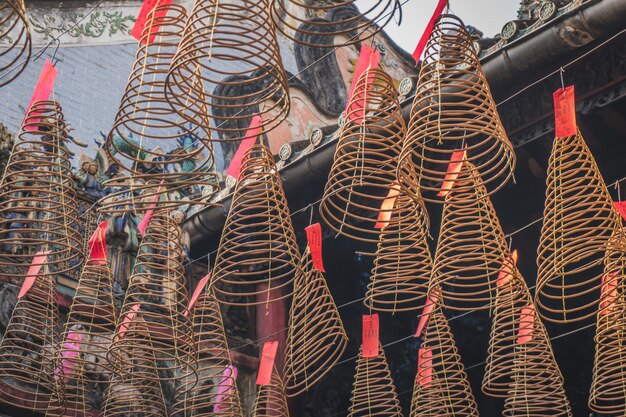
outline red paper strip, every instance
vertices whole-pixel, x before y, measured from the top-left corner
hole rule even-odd
[[[61,351],[61,363],[55,370],[55,379],[58,379],[61,374],[65,382],[67,382],[72,371],[75,362],[72,360],[78,357],[82,339],[83,339],[83,334],[69,331]]]
[[[140,307],[139,303],[132,306],[130,311],[125,315],[123,320],[120,326],[118,334],[120,339],[123,338],[130,324],[135,317]]]
[[[427,347],[420,347],[418,355],[418,366],[419,384],[422,386],[428,386],[432,381],[432,350]]]
[[[209,271],[199,282],[190,300],[187,308],[184,313],[185,318],[192,310],[195,304],[206,286],[209,279],[211,275]]]
[[[362,357],[367,358],[373,358],[378,357],[379,353],[379,318],[377,313],[372,315],[362,315]]]
[[[105,264],[108,258],[107,249],[106,236],[106,232],[108,225],[108,221],[102,221],[89,240],[88,244],[89,250],[89,261],[93,264]]]
[[[371,48],[364,44],[362,44],[351,85],[348,100],[348,104],[352,103],[351,107],[346,109],[345,113],[347,120],[359,120],[363,118],[367,99],[367,95],[374,80],[374,76],[368,74],[366,82],[365,94],[357,100],[352,102],[357,83],[363,73],[371,69],[375,69],[378,67],[380,60],[380,51],[376,48]]]
[[[149,13],[156,7],[163,5],[168,6],[159,10],[153,14],[153,18],[151,19],[150,24],[147,28],[151,34],[147,43],[152,43],[154,40],[159,29],[159,26],[154,24],[154,21],[166,15],[172,2],[172,0],[144,0],[144,1],[130,34],[135,38],[145,44],[145,42],[142,38],[146,26]]]
[[[213,409],[214,413],[218,413],[227,407],[222,404],[234,391],[234,385],[238,375],[238,370],[235,366],[229,365],[224,370],[223,374],[223,378],[218,388],[218,392]]]
[[[266,341],[263,346],[262,350],[261,359],[258,372],[256,384],[259,385],[269,385],[271,380],[271,376],[273,371],[275,359],[278,347],[278,341]]]
[[[47,250],[37,252],[32,260],[26,275],[25,279],[18,295],[18,298],[22,298],[30,289],[34,285],[36,278],[39,274],[44,264],[46,263],[48,254],[52,251]]]
[[[517,250],[514,250],[507,260],[503,263],[496,281],[497,286],[503,285],[509,282],[514,274],[514,270],[518,260],[518,254]]]
[[[387,196],[383,202],[379,211],[377,222],[374,227],[378,229],[384,229],[388,225],[392,215],[394,205],[397,198],[400,193],[400,186],[395,182],[390,189]]]
[[[315,223],[305,228],[308,244],[311,254],[313,267],[317,270],[321,272],[325,272],[323,263],[322,246],[322,231],[320,223]]]
[[[437,304],[439,300],[440,294],[440,290],[436,289],[429,293],[428,297],[425,304],[415,335],[415,337],[420,337],[423,331],[434,308]]]
[[[613,204],[616,209],[621,215],[624,220],[626,220],[626,201],[622,201],[622,202],[615,201]]]
[[[617,291],[618,284],[617,273],[618,272],[614,271],[609,273],[602,276],[601,292],[600,303],[600,314],[605,315],[609,313],[610,309],[609,307],[614,303],[617,298]]]
[[[576,111],[574,85],[557,90],[553,95],[554,103],[556,137],[569,137],[577,134],[576,119]]]
[[[532,304],[530,304],[527,306],[522,308],[520,316],[520,321],[519,325],[517,343],[519,344],[523,344],[531,340],[532,340],[532,333],[534,328],[535,314],[535,310]]]
[[[144,234],[148,226],[150,220],[154,212],[154,209],[161,195],[160,193],[162,181],[158,188],[156,194],[152,198],[149,208],[144,215],[138,226],[138,230],[141,235]]]
[[[262,134],[262,118],[256,114],[252,119],[248,129],[245,135],[245,139],[241,142],[226,171],[228,175],[238,179],[240,174],[244,156],[249,149],[256,143],[258,136]]]
[[[23,124],[31,109],[31,108],[35,102],[49,99],[51,93],[54,87],[54,82],[58,71],[57,69],[50,60],[46,59],[34,91],[27,109],[26,115],[22,124]],[[30,130],[35,129],[34,123],[38,123],[38,119],[30,117],[29,120],[29,125],[24,129]]]
[[[429,39],[435,24],[437,20],[442,14],[448,3],[448,0],[439,0],[434,12],[423,33],[412,55],[417,65],[421,57]]]
[[[444,181],[443,180],[441,191],[436,195],[440,197],[445,197],[450,191],[453,187],[456,180],[462,168],[463,163],[466,159],[468,150],[464,149],[453,152],[450,161],[446,174]]]

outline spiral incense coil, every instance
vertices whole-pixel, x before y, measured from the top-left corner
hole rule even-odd
[[[437,246],[433,272],[433,284],[441,287],[446,307],[457,310],[487,309],[491,306],[495,290],[497,277],[508,252],[506,240],[495,211],[477,171],[466,161],[464,167],[447,196],[443,211],[440,234]]]
[[[402,412],[396,391],[386,359],[382,344],[379,347],[379,356],[372,358],[367,358],[363,357],[361,348],[357,359],[355,379],[352,392],[351,404],[348,410],[348,417],[402,417]]]
[[[411,412],[410,417],[434,416],[455,416],[459,417],[470,416],[478,417],[478,411],[470,385],[450,328],[441,308],[435,307],[428,318],[427,324],[422,337],[422,342],[418,362],[419,363],[412,400]]]
[[[429,231],[429,218],[422,200],[415,201],[402,193],[396,200],[389,223],[381,232],[371,277],[365,300],[365,305],[375,311],[387,312],[410,311],[419,309],[423,306],[429,283],[433,264],[427,240]]]
[[[356,7],[358,1],[352,0],[345,0],[337,2],[314,2],[306,0],[271,0],[271,16],[277,30],[290,39],[300,44],[312,47],[336,47],[335,37],[342,36],[341,45],[349,45],[365,41],[377,33],[396,16],[402,16],[401,5],[398,0],[378,0],[361,13]]]
[[[320,206],[320,213],[326,224],[336,232],[356,240],[377,243],[380,232],[375,226],[382,205],[395,181],[396,162],[400,151],[400,144],[406,131],[397,92],[391,78],[381,70],[369,69],[362,74],[356,84],[353,96],[348,106],[346,122],[342,129],[331,169]]]
[[[243,417],[243,413],[229,355],[229,351],[219,304],[211,295],[205,292],[199,298],[193,311],[193,326],[198,357],[197,382],[195,378],[187,378],[177,391],[172,416]]]
[[[621,221],[593,157],[579,132],[575,137],[556,137],[549,163],[544,217],[537,259],[538,268],[537,289],[535,296],[538,311],[545,320],[561,323],[571,323],[589,319],[596,314],[603,271],[602,263],[609,240],[621,234]],[[622,245],[622,250],[626,250],[626,246]]]
[[[60,105],[53,101],[38,101],[31,108],[8,161],[0,188],[0,247],[12,256],[3,257],[0,261],[1,275],[22,281],[32,257],[38,251],[49,249],[48,266],[52,272],[68,274],[81,265],[83,239],[79,231],[78,203],[71,174],[71,167],[69,151],[67,147],[68,128],[65,123]]]
[[[151,344],[142,348],[147,355],[155,357],[161,363],[159,377],[163,381],[168,381],[191,377],[196,367],[196,354],[191,319],[185,313],[188,303],[184,262],[186,258],[185,250],[181,242],[182,230],[169,212],[161,210],[154,213],[149,223],[141,243],[122,309],[115,336],[107,355],[109,362],[118,367],[113,371],[120,374],[129,372],[124,359],[127,354],[138,342],[128,335],[124,335],[126,326],[122,324],[140,312],[145,322]]]
[[[502,187],[512,175],[515,167],[515,155],[501,122],[492,96],[469,33],[460,19],[451,15],[444,15],[437,20],[426,47],[411,113],[407,136],[404,142],[398,166],[398,180],[404,189],[415,189],[413,174],[417,175],[420,190],[427,201],[443,203],[443,199],[436,195],[442,187],[452,155],[455,151],[467,147],[467,160],[479,171],[489,195]],[[472,184],[466,184],[461,192],[472,193]],[[465,166],[462,174],[469,174],[470,166]]]
[[[210,281],[208,290],[213,292],[218,301],[225,304],[242,306],[259,305],[290,297],[293,291],[291,287],[294,280],[301,272],[298,249],[281,180],[270,151],[264,145],[256,145],[249,149],[244,156],[240,176],[232,200],[232,204],[223,230],[214,270]]]
[[[285,388],[282,380],[275,366],[272,371],[270,382],[268,385],[262,385],[257,387],[258,390],[253,412],[252,417],[289,417],[289,411],[285,394]]]
[[[282,63],[273,23],[270,18],[267,2],[248,0],[199,0],[195,4],[187,23],[178,50],[170,68],[166,84],[167,88],[166,94],[173,109],[183,118],[193,124],[205,124],[219,135],[211,139],[224,141],[245,139],[251,116],[260,115],[262,130],[268,132],[278,126],[285,118],[289,111],[288,81]]]
[[[310,250],[307,246],[302,259],[302,274],[297,277],[294,286],[294,296],[291,307],[290,318],[286,349],[285,368],[284,372],[286,389],[288,397],[294,397],[308,390],[325,376],[338,363],[346,348],[348,339],[336,305],[322,273],[313,267]]]
[[[3,0],[0,6],[0,87],[5,86],[19,76],[28,64],[32,51],[31,38],[29,26],[24,0]]]

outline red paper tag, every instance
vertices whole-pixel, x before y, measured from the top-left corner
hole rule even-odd
[[[229,165],[226,171],[228,175],[238,179],[240,174],[244,156],[249,149],[255,144],[258,137],[262,132],[262,118],[256,114],[252,119],[248,129],[245,134],[245,138],[241,143]]]
[[[527,306],[522,308],[520,316],[520,321],[519,325],[517,343],[519,344],[523,344],[531,340],[532,340],[532,333],[534,328],[535,314],[535,310],[532,304],[530,304]]]
[[[497,286],[503,285],[509,282],[514,274],[514,270],[518,260],[518,254],[517,250],[514,250],[507,260],[503,263],[496,281]]]
[[[400,186],[395,182],[390,189],[387,196],[383,202],[380,209],[375,228],[379,229],[383,229],[388,225],[391,218],[396,199],[400,193]]]
[[[47,256],[52,251],[46,250],[48,251],[40,251],[36,253],[30,265],[26,276],[22,286],[18,295],[18,298],[22,298],[30,289],[34,285],[36,278],[47,260]]]
[[[187,308],[184,313],[183,313],[185,317],[192,311],[195,304],[206,286],[209,279],[211,275],[209,271],[199,282],[190,300]]]
[[[371,315],[362,315],[362,357],[367,358],[374,358],[379,356],[379,321],[378,314]]]
[[[415,335],[415,337],[420,337],[424,329],[433,310],[439,301],[440,293],[440,289],[435,289],[429,293],[428,297],[425,304]]]
[[[422,386],[428,386],[432,381],[432,350],[427,347],[420,347],[418,355],[418,366],[419,384]]]
[[[617,290],[618,284],[617,273],[618,272],[614,271],[609,273],[602,276],[601,292],[600,303],[600,314],[605,315],[609,313],[610,309],[609,307],[614,303],[617,297]]]
[[[371,48],[364,44],[362,44],[351,85],[348,100],[348,104],[352,103],[352,107],[346,109],[346,118],[349,120],[358,120],[363,118],[366,105],[367,98],[366,96],[370,89],[372,83],[374,79],[374,75],[368,75],[366,81],[365,94],[356,101],[352,102],[357,83],[363,73],[371,69],[375,69],[378,67],[380,60],[380,51],[376,48]]]
[[[142,219],[138,225],[138,230],[141,235],[144,234],[148,226],[150,220],[154,212],[154,209],[161,195],[160,193],[161,185],[158,186],[156,194],[152,198],[149,208],[144,215]]]
[[[576,119],[576,111],[574,87],[573,85],[558,90],[553,94],[554,104],[556,137],[569,137],[577,134]]]
[[[89,261],[93,264],[106,264],[108,257],[107,253],[106,234],[106,230],[108,226],[108,221],[102,221],[89,240],[88,244],[89,250]]]
[[[273,371],[275,359],[278,347],[278,341],[266,341],[263,346],[256,384],[259,385],[269,385],[271,380],[271,376]]]
[[[53,89],[55,80],[58,70],[52,63],[50,60],[46,59],[34,91],[27,109],[26,115],[22,124],[24,124],[34,103],[38,101],[48,100]],[[34,123],[38,123],[40,119],[31,117],[28,121],[28,125],[23,127],[27,130],[31,130],[35,129]],[[35,116],[34,112],[31,116]]]
[[[325,272],[323,263],[322,248],[322,231],[320,223],[315,223],[305,228],[308,244],[311,254],[313,267],[317,270],[321,272]]]
[[[621,215],[624,220],[626,220],[626,201],[619,202],[615,201],[613,204],[616,209]]]
[[[448,2],[447,0],[439,0],[435,10],[422,35],[412,55],[417,65],[419,61],[430,37],[435,24],[437,20],[442,14]]]
[[[123,320],[120,326],[118,334],[120,339],[123,338],[130,324],[135,317],[140,307],[140,304],[136,304],[131,307],[131,308],[129,312],[125,315]]]
[[[61,363],[55,370],[55,379],[58,379],[60,375],[63,375],[63,379],[67,382],[74,366],[75,361],[72,360],[79,356],[79,351],[83,337],[83,333],[76,333],[69,331],[61,351]]]
[[[450,162],[448,167],[444,181],[443,180],[441,191],[436,195],[440,197],[445,197],[450,191],[453,187],[456,180],[458,176],[461,171],[463,164],[467,157],[467,149],[454,151],[451,157]]]
[[[169,9],[169,6],[172,2],[172,0],[144,0],[144,1],[130,34],[135,38],[145,44],[142,37],[146,28],[151,34],[147,43],[152,43],[154,40],[159,29],[159,26],[154,24],[155,20],[166,15]],[[160,9],[155,13],[154,13],[150,22],[148,22],[148,15],[156,7],[163,5],[168,6]]]
[[[221,405],[225,400],[227,398],[231,395],[234,390],[234,385],[238,375],[238,370],[235,366],[229,365],[224,369],[223,373],[223,377],[221,382],[218,388],[218,392],[213,409],[213,413],[219,413],[223,408],[225,412],[225,406]]]

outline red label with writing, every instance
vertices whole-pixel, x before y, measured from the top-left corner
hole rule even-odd
[[[144,215],[142,219],[138,225],[138,230],[141,235],[144,234],[148,226],[150,220],[154,212],[154,208],[156,207],[157,202],[160,198],[161,194],[160,193],[162,181],[157,189],[156,194],[152,198],[149,208]]]
[[[305,228],[308,244],[311,254],[313,267],[317,270],[321,272],[325,272],[323,263],[322,248],[322,231],[320,223],[315,223]]]
[[[448,0],[439,0],[435,10],[424,31],[412,55],[417,65],[419,61],[430,37],[435,24],[437,20],[442,14],[444,10],[448,3]]]
[[[38,101],[48,100],[53,89],[56,76],[58,71],[57,69],[50,60],[46,59],[43,68],[41,72],[30,102],[28,106],[25,118],[22,124],[24,124],[34,103]],[[34,124],[39,122],[39,118],[32,116],[37,116],[37,113],[32,113],[30,118],[28,120],[28,125],[24,126],[25,130],[32,130],[35,128]]]
[[[238,374],[238,370],[235,366],[229,365],[223,370],[223,378],[221,382],[218,387],[218,392],[213,409],[213,413],[218,413],[223,410],[227,412],[227,405],[222,404],[233,394],[235,384]]]
[[[245,137],[238,148],[226,171],[228,175],[238,179],[240,174],[244,156],[249,149],[255,144],[258,137],[262,132],[262,118],[256,114],[252,119],[248,129],[246,132]]]
[[[427,347],[420,347],[418,355],[418,366],[419,384],[422,386],[428,386],[432,381],[432,350]]]
[[[440,191],[437,195],[441,197],[445,197],[450,191],[452,189],[457,178],[462,169],[463,163],[466,159],[467,155],[467,150],[465,149],[453,152],[450,161],[442,187]]]
[[[192,311],[195,304],[202,293],[207,284],[207,283],[211,276],[210,272],[204,276],[199,282],[190,300],[187,308],[184,313],[183,313],[185,317]]]
[[[433,310],[439,301],[440,293],[439,289],[435,289],[430,292],[426,301],[415,335],[415,337],[420,337],[424,329]]]
[[[347,120],[357,120],[363,118],[367,102],[367,95],[373,82],[374,75],[367,75],[366,85],[365,90],[363,95],[353,102],[353,99],[357,83],[364,72],[377,68],[380,61],[380,51],[376,48],[371,48],[364,44],[362,44],[351,85],[347,104],[352,106],[346,109],[346,116]]]
[[[619,202],[615,201],[613,204],[616,209],[621,215],[624,220],[626,220],[626,201]]]
[[[575,96],[574,87],[573,85],[558,90],[553,94],[554,104],[556,137],[569,137],[577,134]]]
[[[377,313],[372,315],[362,315],[362,356],[365,358],[373,358],[378,357],[379,353],[379,318]]]
[[[130,34],[135,38],[145,44],[144,31],[147,30],[150,35],[147,43],[152,43],[154,40],[159,29],[159,26],[155,24],[158,19],[166,15],[169,9],[169,6],[172,2],[172,0],[144,0],[144,1]],[[158,6],[166,6],[153,13],[149,22],[148,19],[150,12]]]
[[[396,199],[400,193],[400,186],[396,183],[394,183],[389,191],[387,196],[383,202],[380,209],[375,228],[379,229],[383,229],[388,225],[391,218]]]
[[[601,292],[600,305],[600,314],[605,315],[609,313],[611,309],[611,306],[615,301],[617,297],[618,285],[618,273],[615,271],[609,273],[602,276]]]
[[[263,346],[256,384],[259,385],[266,385],[270,384],[272,372],[273,372],[274,364],[278,347],[278,341],[266,341]]]
[[[78,361],[74,360],[79,356],[81,344],[83,338],[83,334],[70,331],[67,335],[61,351],[61,358],[60,365],[55,370],[55,379],[58,379],[62,374],[64,382],[67,382],[73,370],[74,364]]]
[[[127,331],[130,324],[135,317],[140,307],[140,304],[136,304],[131,307],[131,308],[129,312],[125,315],[123,320],[119,328],[118,335],[120,339],[124,337],[124,336]]]
[[[535,311],[533,305],[529,304],[528,306],[522,308],[520,316],[520,320],[519,325],[517,343],[519,344],[523,344],[531,340],[532,340],[532,335],[534,328],[535,315]]]
[[[106,232],[108,225],[108,221],[102,221],[99,225],[89,240],[88,244],[89,250],[89,261],[95,264],[106,264],[108,257],[106,239]]]
[[[46,263],[48,254],[52,251],[46,250],[48,251],[40,251],[36,253],[30,265],[26,276],[22,286],[18,295],[18,298],[22,298],[25,294],[26,295],[35,282],[36,278],[39,274],[44,264]]]
[[[509,282],[513,276],[517,261],[518,261],[518,253],[515,249],[507,260],[503,263],[496,281],[497,286],[503,285]]]

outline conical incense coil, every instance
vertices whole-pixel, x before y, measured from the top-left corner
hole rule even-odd
[[[495,291],[497,277],[508,252],[506,240],[495,211],[477,172],[469,163],[465,162],[464,167],[446,197],[442,218],[440,234],[437,246],[433,272],[433,284],[441,288],[446,307],[458,310],[486,309],[490,307]]]
[[[266,385],[257,386],[258,390],[253,412],[252,417],[289,417],[289,413],[286,396],[285,395],[285,388],[282,380],[275,366],[272,371],[270,383]]]
[[[256,145],[246,152],[228,216],[223,230],[214,270],[208,286],[219,302],[232,305],[260,305],[291,296],[293,290],[291,286],[296,276],[301,273],[299,263],[299,255],[289,211],[282,187],[282,183],[271,153],[264,145]]]
[[[205,186],[213,185],[213,192],[218,190],[214,164],[213,146],[208,139],[210,133],[202,126],[196,127],[183,121],[172,109],[165,97],[165,79],[183,31],[187,13],[182,5],[166,4],[155,7],[148,15],[147,22],[131,73],[112,129],[104,145],[111,163],[119,164],[122,172],[114,178],[105,182],[105,186],[122,187],[102,200],[98,210],[106,212],[121,213],[131,204],[135,212],[149,210],[153,199],[159,197],[159,207],[177,207],[180,203],[180,193],[189,194],[187,190],[192,189],[192,195],[186,199],[185,204],[208,204],[208,199],[200,190]]]
[[[326,224],[338,233],[356,240],[374,243],[378,241],[380,230],[375,227],[381,207],[396,179],[395,175],[396,163],[405,131],[405,127],[397,92],[390,77],[381,70],[370,69],[363,72],[356,84],[353,96],[346,112],[346,122],[342,129],[331,169],[320,206],[320,213]]]
[[[259,115],[263,121],[261,125],[264,132],[272,130],[284,120],[289,111],[288,81],[283,68],[273,24],[270,18],[268,3],[249,0],[200,0],[195,3],[168,75],[166,93],[171,104],[181,117],[192,123],[207,125],[219,135],[213,135],[214,140],[238,140],[246,138],[246,130],[252,115]]]
[[[375,311],[387,312],[410,311],[422,308],[428,288],[433,264],[427,240],[429,233],[429,218],[422,200],[415,201],[402,193],[397,199],[388,224],[381,232],[371,277],[365,300],[365,305]]]
[[[212,417],[242,417],[243,415],[236,383],[236,374],[231,362],[219,304],[209,293],[204,292],[198,300],[193,311],[193,324],[198,357],[197,382],[195,378],[189,378],[183,382],[177,392],[172,416],[186,416],[190,415]]]
[[[538,252],[538,274],[535,300],[539,312],[544,319],[552,322],[569,323],[583,320],[587,321],[596,314],[603,271],[602,264],[606,248],[610,239],[621,234],[621,219],[613,206],[611,198],[593,157],[579,132],[575,137],[556,137],[549,163],[544,218]],[[622,245],[622,250],[626,250],[626,246]]]
[[[19,76],[27,65],[30,59],[32,47],[29,25],[24,0],[3,0],[0,6],[0,87],[6,85]]]
[[[25,277],[32,255],[41,250],[51,250],[47,263],[51,271],[66,274],[79,267],[82,257],[83,238],[80,234],[78,204],[71,174],[71,167],[69,151],[67,147],[68,128],[65,123],[60,105],[53,101],[38,101],[31,107],[7,164],[0,188],[0,246],[12,256],[0,259],[0,268],[3,276],[21,280]]]
[[[337,2],[315,2],[304,0],[271,0],[272,19],[277,28],[283,35],[300,44],[313,47],[336,47],[335,37],[341,36],[341,45],[349,45],[364,41],[373,36],[377,33],[396,16],[402,16],[400,1],[394,0],[379,0],[373,3],[361,12],[356,7],[358,2],[354,0],[345,0]]]
[[[191,319],[185,314],[188,304],[186,288],[185,266],[186,256],[181,240],[182,231],[174,216],[177,211],[171,212],[161,210],[156,212],[151,218],[141,243],[127,291],[115,336],[107,355],[109,362],[120,367],[113,371],[122,374],[129,372],[124,363],[124,355],[138,343],[129,335],[124,335],[126,326],[122,323],[131,319],[141,311],[141,317],[145,322],[151,344],[143,348],[147,355],[153,356],[161,363],[159,377],[164,381],[175,380],[190,376],[196,366],[196,354],[193,336]]]
[[[296,278],[294,286],[294,296],[289,317],[290,321],[286,349],[285,369],[284,373],[287,396],[293,397],[307,391],[324,377],[338,363],[346,348],[348,339],[336,305],[322,273],[313,267],[310,250],[307,246],[302,259],[302,274]]]
[[[403,189],[414,189],[417,185],[412,175],[417,175],[420,190],[427,201],[442,203],[443,199],[437,195],[445,179],[449,162],[455,150],[467,147],[467,159],[479,173],[490,195],[502,187],[512,175],[515,167],[515,155],[501,122],[492,96],[469,33],[460,19],[450,15],[443,15],[436,23],[426,47],[411,113],[407,136],[404,142],[397,175]],[[473,192],[472,184],[465,184],[464,192]],[[465,166],[465,174],[469,175],[469,166]]]

